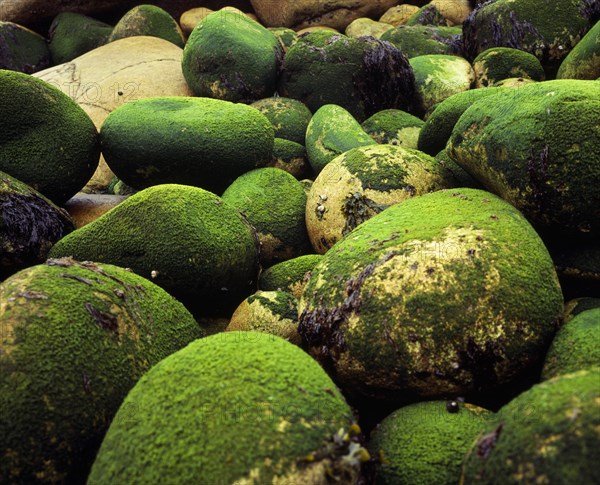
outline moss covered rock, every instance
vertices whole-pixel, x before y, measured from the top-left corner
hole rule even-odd
[[[78,13],[70,12],[63,12],[56,16],[52,22],[49,29],[49,47],[54,64],[62,64],[82,55],[106,43],[113,30],[112,26],[87,16]]]
[[[450,22],[448,22],[444,15],[436,5],[431,2],[422,7],[407,20],[404,25],[409,26],[420,25],[443,26],[449,26]]]
[[[391,207],[359,226],[331,249],[314,269],[301,300],[299,330],[312,354],[330,369],[338,383],[349,393],[393,401],[454,396],[480,396],[511,382],[538,361],[553,336],[561,317],[563,306],[562,296],[552,261],[540,238],[514,207],[490,193],[472,189],[451,189],[412,198]]]
[[[259,110],[272,123],[275,133],[275,137],[290,140],[304,145],[305,140],[306,130],[313,114],[309,110],[302,102],[294,99],[281,97],[272,97],[259,100],[250,105]]]
[[[321,259],[323,255],[315,254],[308,254],[282,262],[272,266],[261,273],[258,285],[260,290],[267,291],[282,291],[289,292],[298,299],[300,298],[313,269]]]
[[[465,187],[470,188],[483,189],[482,185],[451,158],[447,154],[446,150],[442,150],[435,156],[435,160],[447,171],[449,172],[455,181],[455,187]]]
[[[381,36],[381,40],[390,42],[398,48],[405,55],[409,58],[425,55],[438,54],[456,54],[460,52],[462,39],[462,31],[460,27],[426,26],[417,25],[415,26],[401,26],[387,31]]]
[[[357,120],[345,109],[336,105],[326,105],[317,110],[307,127],[306,136],[306,148],[309,161],[314,173],[318,174],[329,162],[339,155],[353,148],[364,146],[375,145],[376,143],[371,136],[365,132]]]
[[[473,68],[476,76],[475,87],[479,88],[493,85],[502,80],[510,78],[527,78],[536,81],[543,81],[546,77],[542,66],[539,60],[532,54],[516,49],[501,47],[495,47],[486,50],[478,55],[473,62]]]
[[[29,74],[42,70],[48,67],[52,64],[52,59],[45,39],[38,34],[16,23],[0,21],[0,69],[22,72]]]
[[[600,181],[600,154],[597,149],[600,138],[600,84],[593,81],[558,80],[531,84],[518,89],[504,90],[490,97],[478,101],[465,111],[455,126],[447,148],[450,156],[484,185],[489,190],[496,193],[521,210],[531,223],[541,230],[551,230],[555,236],[566,233],[598,233],[600,222],[597,216],[600,194],[596,189]]]
[[[520,77],[516,78],[508,78],[497,81],[490,86],[495,87],[502,87],[515,88],[519,88],[528,84],[536,83],[536,81],[527,78]]]
[[[320,31],[301,37],[288,51],[285,57],[279,84],[279,91],[281,95],[300,100],[314,113],[321,107],[328,104],[336,104],[346,109],[356,118],[361,121],[379,111],[390,108],[410,110],[412,106],[414,89],[414,76],[406,58],[401,51],[389,43],[370,38],[351,38],[334,32]]]
[[[201,329],[183,306],[160,288],[141,277],[116,266],[91,263],[78,263],[70,259],[55,260],[16,273],[0,285],[0,473],[2,483],[83,483],[108,425],[131,387],[153,365],[203,335]],[[136,419],[134,408],[129,407],[119,419]]]
[[[0,123],[0,169],[37,190],[54,202],[60,205],[81,189],[93,174],[99,159],[99,148],[97,131],[89,117],[74,101],[50,84],[25,74],[0,69],[0,111],[2,115]]]
[[[298,38],[298,34],[294,30],[284,27],[271,27],[267,29],[269,30],[276,36],[280,43],[284,53],[287,53],[290,47],[295,43]]]
[[[168,12],[159,7],[152,5],[145,4],[136,6],[130,10],[121,18],[112,31],[108,39],[109,42],[132,36],[150,36],[162,38],[169,41],[182,48],[185,46],[185,40],[182,31],[178,24]]]
[[[73,222],[67,213],[38,192],[14,178],[0,171],[0,281],[21,269],[45,261],[48,253],[53,244],[70,232],[75,229]]]
[[[581,40],[575,46],[562,62],[557,73],[557,79],[575,79],[592,80],[600,78],[600,21],[598,21]]]
[[[220,194],[235,178],[248,171],[268,164],[271,159],[273,144],[273,129],[267,118],[257,110],[246,105],[206,98],[182,97],[169,97],[142,99],[126,103],[113,111],[105,120],[100,133],[103,154],[109,166],[119,178],[132,187],[139,189],[163,183],[179,183],[198,186]]]
[[[356,428],[351,410],[334,384],[318,364],[299,348],[276,336],[253,332],[227,332],[198,340],[157,365],[141,379],[127,397],[107,434],[94,464],[88,481],[90,485],[110,483],[154,483],[170,480],[180,483],[192,483],[200,477],[207,483],[245,483],[249,484],[280,483],[327,483],[327,477],[333,477],[344,483],[357,483],[361,450],[348,434]],[[135,419],[127,419],[127,407],[136,409]]]
[[[463,457],[470,448],[473,441],[485,427],[491,413],[485,409],[469,404],[460,403],[455,401],[429,401],[402,407],[384,419],[373,432],[369,444],[369,451],[378,461],[375,483],[384,485],[418,484],[454,485],[459,482]]]
[[[570,483],[596,483],[600,481],[600,472],[597,466],[597,451],[600,432],[600,367],[561,376],[536,385],[513,400],[499,411],[494,422],[489,425],[467,455],[463,469],[463,483],[508,484]]]
[[[454,186],[454,181],[450,174],[431,157],[421,152],[392,145],[376,145],[371,147],[363,147],[350,150],[337,157],[326,166],[316,179],[310,190],[306,206],[306,224],[311,243],[316,252],[324,254],[338,241],[358,226],[390,206],[404,201],[412,197]]]
[[[51,250],[51,257],[72,256],[77,259],[104,262],[130,268],[138,274],[150,279],[176,297],[197,314],[225,314],[235,308],[241,300],[253,292],[258,272],[258,247],[255,232],[237,210],[215,195],[200,188],[169,184],[149,188],[135,194],[93,222],[75,231],[59,241]]]
[[[280,169],[268,167],[251,171],[241,176],[232,183],[223,194],[223,200],[243,213],[251,225],[256,229],[260,243],[260,261],[263,266],[269,266],[276,263],[299,256],[307,251],[310,247],[306,230],[304,215],[306,204],[306,195],[300,183],[290,174]]]
[[[209,15],[202,20],[193,30],[184,49],[182,67],[184,75],[189,85],[197,96],[205,96],[231,101],[251,102],[271,96],[275,93],[278,73],[283,55],[283,50],[276,36],[257,22],[243,15],[222,10]]]
[[[298,179],[311,175],[312,170],[308,158],[306,148],[301,144],[285,139],[275,137],[274,141],[272,159],[269,166],[283,170],[289,173]]]
[[[379,144],[389,144],[401,146],[404,148],[415,149],[417,148],[419,133],[424,123],[423,120],[401,110],[396,110],[391,109],[378,112],[366,120],[361,125],[363,130],[367,133]]]

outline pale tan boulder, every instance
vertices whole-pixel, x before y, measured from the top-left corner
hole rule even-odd
[[[429,3],[435,6],[443,16],[447,20],[454,25],[461,25],[471,12],[471,6],[469,0],[433,0]]]
[[[393,25],[375,21],[368,18],[359,18],[350,23],[345,31],[346,36],[354,37],[371,36],[378,39],[387,31],[395,27]]]
[[[65,203],[64,207],[71,217],[77,229],[82,227],[92,222],[125,200],[128,196],[105,194],[92,194],[78,193]]]
[[[379,21],[385,23],[390,24],[396,27],[405,24],[407,20],[419,10],[419,7],[409,4],[402,4],[390,8],[380,17]]]

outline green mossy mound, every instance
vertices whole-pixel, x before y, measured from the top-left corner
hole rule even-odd
[[[268,119],[257,110],[246,105],[206,98],[182,97],[157,97],[128,102],[113,111],[104,122],[100,134],[103,154],[109,166],[119,178],[136,190],[163,183],[177,183],[198,186],[220,194],[235,178],[252,169],[267,165],[271,160],[273,144],[273,129]]]
[[[357,119],[361,121],[383,109],[402,109],[408,111],[412,109],[414,89],[414,77],[407,59],[402,52],[391,44],[372,38],[351,38],[335,32],[327,31],[318,31],[302,37],[289,49],[284,59],[283,68],[279,83],[279,91],[281,95],[300,100],[314,113],[323,106],[329,104],[339,105],[347,110]]]
[[[562,62],[557,73],[557,79],[575,79],[592,80],[600,78],[600,20],[595,25],[575,46]]]
[[[503,407],[496,416],[495,423],[490,424],[468,454],[465,461],[461,483],[484,483],[490,485],[556,483],[572,484],[577,483],[600,483],[600,470],[597,466],[600,429],[600,367],[558,377],[534,386]]]
[[[301,338],[297,331],[298,321],[298,313],[297,309],[298,301],[291,293],[280,291],[258,291],[243,301],[234,312],[225,331],[255,331],[275,335],[297,345],[301,345]]]
[[[52,65],[52,58],[45,39],[38,34],[20,25],[10,22],[0,21],[0,69],[22,72],[29,74],[48,68]]]
[[[71,60],[106,43],[113,30],[113,27],[105,23],[81,14],[70,12],[62,12],[55,17],[49,29],[49,47],[54,64],[62,64]]]
[[[442,150],[435,156],[435,160],[447,171],[450,173],[455,182],[455,187],[463,187],[468,188],[483,189],[482,185],[448,156],[446,150]]]
[[[523,212],[530,222],[540,230],[548,230],[552,237],[560,238],[564,233],[597,234],[600,229],[600,220],[597,216],[597,209],[600,204],[600,192],[596,189],[600,183],[600,153],[598,149],[600,126],[600,84],[593,81],[558,80],[532,84],[516,89],[504,90],[489,98],[481,99],[465,111],[455,126],[447,148],[448,153],[455,161],[476,178],[489,190],[501,196]]]
[[[267,29],[272,32],[279,41],[284,52],[284,53],[297,41],[298,37],[297,33],[293,30],[285,27],[273,27]]]
[[[181,484],[202,481],[209,484],[327,483],[329,476],[341,483],[356,483],[362,448],[351,440],[348,431],[354,429],[352,412],[335,385],[317,363],[298,347],[275,336],[254,332],[227,332],[198,340],[155,366],[132,389],[108,432],[96,459],[88,481],[90,485],[112,483],[156,483],[168,480]],[[128,408],[137,410],[134,419],[129,419]]]
[[[112,42],[124,38],[135,36],[150,36],[164,39],[182,48],[185,44],[184,36],[178,24],[168,12],[157,6],[144,4],[136,6],[130,10],[121,18],[112,31],[107,42]]]
[[[290,174],[280,169],[268,167],[251,171],[241,176],[232,183],[223,194],[223,200],[243,213],[251,225],[256,229],[260,245],[260,263],[266,267],[299,256],[310,249],[304,218],[306,203],[306,195],[300,183]]]
[[[188,84],[196,95],[217,98],[229,101],[244,102],[248,103],[271,96],[275,93],[283,50],[277,37],[271,32],[257,22],[239,13],[221,10],[205,17],[192,31],[184,49],[182,65],[183,73]]]
[[[0,111],[2,115],[0,122],[0,169],[40,192],[58,205],[64,203],[82,188],[91,177],[97,167],[100,155],[97,131],[92,121],[77,103],[53,86],[29,75],[0,69]]]
[[[524,78],[518,77],[520,78],[509,78],[498,81],[491,85],[493,87],[502,87],[515,88],[519,88],[526,85],[531,84],[537,82],[530,79]]]
[[[309,176],[312,172],[306,149],[303,144],[296,143],[296,142],[280,138],[275,138],[274,141],[272,159],[269,166],[283,170],[289,173],[298,179]]]
[[[0,281],[23,268],[44,262],[52,245],[67,234],[75,229],[74,224],[66,211],[56,206],[48,199],[33,189],[7,174],[0,172]]]
[[[419,133],[424,123],[422,120],[410,114],[400,110],[389,109],[378,112],[366,120],[361,125],[363,130],[367,133],[379,144],[389,144],[401,146],[404,148],[415,149],[417,148]]]
[[[498,82],[510,78],[524,78],[536,81],[544,81],[545,77],[544,70],[539,60],[533,54],[515,49],[503,47],[495,47],[486,50],[478,55],[473,62],[473,68],[476,76],[475,87],[478,88],[494,85]]]
[[[350,394],[397,402],[415,399],[463,396],[473,402],[524,374],[538,361],[552,339],[563,311],[563,299],[552,261],[541,239],[514,207],[490,193],[472,189],[450,189],[412,198],[391,207],[359,226],[327,252],[313,271],[300,303],[300,332],[311,353],[330,370],[337,383]]]
[[[258,285],[260,290],[267,291],[283,291],[290,292],[299,300],[313,269],[321,259],[323,255],[315,254],[308,254],[282,262],[272,266],[260,274]]]
[[[454,401],[431,401],[406,406],[394,412],[382,421],[372,434],[369,446],[370,454],[378,459],[375,483],[385,485],[416,484],[454,485],[459,482],[463,457],[470,448],[474,440],[484,428],[491,413],[483,408]]]
[[[402,25],[386,32],[382,35],[381,40],[390,42],[398,48],[403,54],[409,58],[425,55],[438,54],[460,54],[462,38],[462,31],[460,27],[410,26],[406,26]]]
[[[404,25],[409,26],[421,25],[436,26],[449,26],[449,22],[435,4],[427,4],[422,7],[409,18]]]
[[[600,308],[594,308],[580,313],[564,324],[557,333],[547,353],[542,371],[542,381],[558,376],[582,370],[596,366],[600,366]]]
[[[315,175],[319,174],[328,163],[339,155],[353,148],[364,146],[375,145],[375,140],[365,132],[357,120],[345,109],[336,105],[325,105],[317,110],[307,127],[306,136],[306,148],[309,161]]]
[[[110,422],[126,395],[136,382],[150,367],[202,335],[201,329],[183,306],[160,288],[141,277],[116,266],[91,263],[78,263],[71,259],[55,259],[15,274],[0,285],[0,426],[0,473],[2,483],[84,483],[97,450]],[[123,410],[120,420],[136,419],[135,407]]]
[[[93,222],[73,232],[58,242],[50,252],[51,257],[72,256],[79,260],[99,261],[129,268],[164,288],[196,314],[226,314],[234,309],[241,300],[253,292],[258,272],[258,246],[255,232],[237,210],[212,193],[195,187],[176,185],[159,185],[136,193]]]
[[[421,152],[392,145],[376,145],[349,150],[332,160],[317,177],[309,192],[306,208],[306,224],[311,244],[317,253],[324,254],[338,241],[358,226],[390,206],[404,201],[409,198],[455,186],[455,182],[451,175],[431,157]]]
[[[309,109],[301,102],[294,99],[281,97],[272,97],[259,100],[250,105],[259,110],[272,123],[275,133],[275,137],[290,140],[300,144],[304,144],[306,131],[312,115]]]

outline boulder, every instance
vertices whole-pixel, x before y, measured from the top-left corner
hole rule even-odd
[[[273,126],[276,138],[281,138],[293,141],[304,145],[306,132],[307,128],[312,116],[310,110],[301,102],[294,99],[282,97],[272,97],[259,100],[250,105],[257,109],[267,117]]]
[[[274,141],[272,158],[268,166],[278,168],[291,174],[299,180],[310,175],[312,171],[304,145],[296,142],[281,138],[275,138]]]
[[[145,4],[134,7],[129,11],[118,21],[108,39],[108,42],[134,36],[151,36],[161,38],[173,43],[179,47],[183,48],[185,44],[183,34],[178,24],[170,14],[157,6]]]
[[[92,222],[125,200],[128,197],[123,195],[101,194],[94,194],[78,193],[64,204],[64,208],[72,218],[76,228],[82,227]]]
[[[458,27],[416,25],[412,26],[402,25],[398,27],[387,31],[381,36],[381,40],[389,42],[396,46],[403,54],[409,58],[425,55],[436,54],[459,54],[461,51],[462,30]]]
[[[0,69],[4,69],[21,72],[29,74],[42,70],[52,65],[52,57],[46,41],[42,36],[20,25],[10,22],[0,21]]]
[[[378,143],[402,146],[403,148],[416,149],[419,137],[420,130],[424,124],[424,121],[412,115],[401,110],[387,109],[389,110],[383,110],[373,115],[361,124],[363,130],[367,133]]]
[[[307,254],[274,265],[262,272],[259,279],[259,289],[265,291],[280,291],[289,292],[299,299],[310,276],[312,270],[321,259],[323,255],[315,254]]]
[[[479,88],[494,85],[500,81],[512,78],[521,78],[530,79],[536,81],[545,81],[545,75],[544,70],[538,59],[530,53],[515,49],[502,47],[495,47],[486,50],[477,56],[473,62],[473,67],[476,79],[474,87]]]
[[[562,62],[557,73],[557,79],[577,79],[592,80],[600,78],[600,22],[599,20],[591,30],[582,38],[565,58]]]

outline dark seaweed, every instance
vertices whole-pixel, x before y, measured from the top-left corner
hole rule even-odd
[[[85,307],[95,321],[102,329],[110,331],[116,333],[118,332],[118,321],[117,317],[109,313],[104,312],[95,308],[92,304],[86,302]]]

